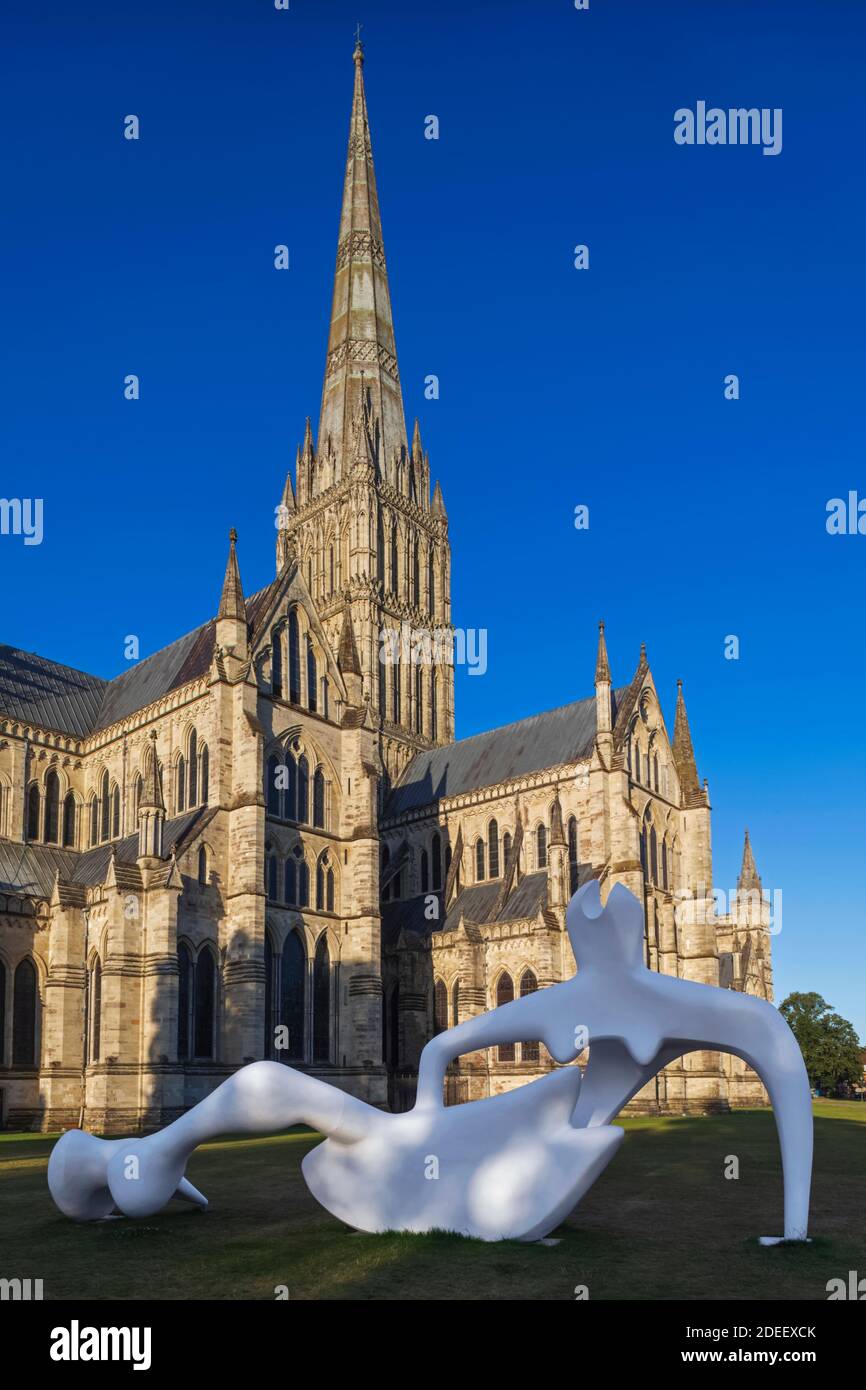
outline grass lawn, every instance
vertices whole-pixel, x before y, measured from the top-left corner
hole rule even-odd
[[[160,1215],[140,1221],[116,1219],[92,1225],[74,1224],[56,1212],[47,1190],[45,1166],[55,1137],[0,1133],[0,1277],[43,1278],[45,1299],[273,1299],[276,1286],[287,1285],[291,1299],[573,1299],[576,1285],[587,1285],[590,1299],[826,1299],[826,1281],[855,1270],[866,1276],[866,1103],[816,1101],[811,1245],[761,1248],[755,1237],[782,1232],[781,1172],[773,1116],[768,1110],[702,1118],[639,1118],[623,1120],[626,1144],[560,1231],[560,1245],[488,1244],[446,1236],[371,1236],[353,1233],[318,1206],[303,1184],[299,1161],[319,1137],[300,1130],[265,1139],[215,1141],[195,1151],[186,1171],[212,1202],[205,1214],[176,1201]],[[739,1157],[739,1180],[724,1179],[727,1155]]]

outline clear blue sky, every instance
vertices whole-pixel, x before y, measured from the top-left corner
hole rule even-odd
[[[606,617],[615,682],[630,678],[643,639],[671,724],[676,677],[683,676],[700,771],[711,780],[716,884],[733,886],[747,823],[766,888],[783,891],[783,930],[774,943],[777,992],[817,989],[866,1036],[862,691],[865,537],[828,537],[826,500],[866,486],[863,439],[864,9],[848,0],[657,4],[534,0],[534,4],[293,0],[287,13],[265,0],[152,0],[133,6],[49,1],[5,15],[0,172],[3,181],[2,496],[44,497],[46,538],[37,548],[0,536],[2,640],[106,676],[124,668],[123,637],[138,633],[145,656],[214,612],[231,524],[239,530],[242,579],[250,592],[273,577],[273,511],[307,414],[318,415],[351,90],[353,26],[364,22],[367,86],[407,415],[417,415],[451,516],[455,622],[489,630],[489,672],[457,678],[458,734],[469,734],[591,693],[597,618]],[[674,110],[697,104],[783,108],[783,152],[774,158],[753,147],[680,147],[673,142]],[[273,270],[273,246],[290,245],[291,271]],[[122,380],[140,374],[141,401],[123,401]],[[590,245],[590,271],[573,269],[574,244]],[[123,116],[140,116],[140,141],[122,139]],[[723,376],[740,375],[741,400],[724,400]],[[576,504],[590,505],[590,531],[574,530]],[[724,660],[725,635],[740,636],[740,661]],[[440,376],[441,399],[424,401],[426,374]],[[427,114],[441,121],[439,142],[422,138]]]

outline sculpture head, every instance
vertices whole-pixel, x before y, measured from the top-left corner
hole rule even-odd
[[[591,880],[578,889],[568,905],[566,921],[574,956],[579,968],[591,967],[613,972],[645,968],[644,949],[644,911],[637,898],[621,884],[615,885],[608,896],[606,904],[602,906],[598,880]]]

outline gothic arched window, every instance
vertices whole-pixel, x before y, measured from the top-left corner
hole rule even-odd
[[[289,686],[289,702],[300,705],[301,697],[300,637],[297,610],[292,609],[288,623]]]
[[[102,969],[100,957],[96,955],[89,973],[87,1003],[87,1036],[88,1062],[100,1061],[101,1048]]]
[[[428,558],[428,611],[432,614],[435,608],[435,577],[434,554],[433,548],[431,547]]]
[[[441,874],[441,838],[438,832],[433,834],[432,843],[432,873],[431,880],[433,891],[437,891],[442,887]]]
[[[276,755],[272,754],[268,759],[266,785],[266,801],[268,814],[279,818],[283,814],[282,805],[282,797],[278,783],[282,776],[279,770],[281,765]]]
[[[653,760],[654,784],[654,789],[658,794],[659,790],[659,762],[658,755],[655,753]]]
[[[491,879],[499,877],[499,843],[498,824],[496,819],[491,819],[488,828],[488,875]]]
[[[312,638],[308,634],[307,639],[307,699],[309,711],[317,712],[317,663]]]
[[[544,824],[539,824],[536,834],[536,843],[537,847],[536,864],[537,869],[541,869],[547,867],[547,831]]]
[[[386,577],[385,572],[385,554],[384,533],[381,513],[377,520],[377,575],[381,582],[384,590]]]
[[[430,738],[435,741],[438,736],[438,720],[437,693],[436,672],[435,667],[431,670],[430,681]]]
[[[192,958],[189,948],[182,942],[178,947],[178,968],[179,972],[178,993],[178,1036],[177,1041],[178,1059],[182,1061],[190,1058],[192,983]]]
[[[137,823],[138,814],[140,807],[143,784],[143,780],[140,773],[137,773],[133,781],[132,802],[134,815]]]
[[[208,876],[207,851],[205,846],[201,846],[199,850],[198,859],[198,882],[200,886],[207,886]]]
[[[282,815],[289,820],[298,821],[298,808],[297,804],[298,788],[297,763],[293,754],[289,751],[285,756],[285,763],[286,767],[284,797]]]
[[[284,874],[284,901],[291,906],[297,904],[297,872],[295,859],[291,856],[286,860]]]
[[[498,980],[496,992],[496,1007],[512,1002],[514,998],[514,987],[512,977],[505,971]],[[512,1043],[498,1045],[498,1061],[503,1062],[514,1062],[516,1057],[516,1046]]]
[[[480,838],[476,842],[475,855],[476,882],[483,881],[485,876],[485,861],[484,840]]]
[[[115,785],[112,792],[111,800],[112,814],[111,812],[112,824],[112,837],[117,838],[120,834],[120,795],[119,788]]]
[[[64,800],[63,808],[62,841],[63,847],[74,848],[75,844],[76,816],[76,807],[74,794],[70,791]]]
[[[333,913],[335,910],[335,878],[333,869],[329,867],[326,874],[326,911]]]
[[[521,1046],[521,1060],[525,1063],[538,1063],[540,1056],[539,1042],[535,1041],[524,1041]],[[521,977],[520,984],[520,998],[525,997],[537,991],[538,986],[536,977],[532,971],[527,968]]]
[[[103,774],[103,784],[101,784],[100,798],[100,840],[110,840],[111,834],[111,804],[110,791],[108,791],[108,774],[106,769]]]
[[[28,791],[27,836],[29,840],[37,840],[39,836],[40,806],[40,793],[38,784],[32,783]]]
[[[186,802],[186,764],[185,759],[182,755],[177,759],[176,770],[176,809],[179,813],[184,810]]]
[[[657,833],[654,825],[650,830],[649,844],[650,848],[650,873],[651,881],[655,886],[658,882],[658,846]]]
[[[295,1061],[304,1059],[304,1012],[306,965],[306,956],[303,942],[298,932],[292,931],[285,939],[280,962],[280,996],[278,1013],[279,1021],[288,1031],[288,1047],[284,1054],[286,1060]]]
[[[208,946],[199,952],[195,967],[194,1014],[195,1057],[205,1059],[214,1057],[214,1035],[216,992],[216,965],[212,952]]]
[[[313,785],[313,825],[318,828],[325,828],[325,780],[322,768],[318,766],[314,774]]]
[[[390,542],[391,587],[392,592],[398,593],[398,533],[396,521],[392,523]]]
[[[418,541],[416,537],[413,542],[412,559],[412,604],[416,607],[420,606],[420,575],[419,552]]]
[[[420,889],[422,893],[427,894],[429,886],[429,864],[427,851],[422,849],[420,855]]]
[[[503,873],[507,872],[512,850],[512,836],[507,830],[503,835]]]
[[[579,854],[578,847],[578,828],[576,818],[572,816],[568,822],[567,834],[569,867],[569,889],[571,896],[577,891],[578,883]]]
[[[378,693],[379,713],[380,719],[384,721],[387,715],[387,686],[385,673],[386,669],[384,662],[380,661],[378,665]]]
[[[416,665],[415,678],[415,731],[419,734],[423,734],[423,668],[420,663]]]
[[[268,898],[275,902],[278,897],[278,865],[276,855],[270,855],[268,859],[267,886],[267,890]]]
[[[301,859],[298,865],[298,906],[305,907],[309,905],[309,868],[305,860]]]
[[[49,844],[58,844],[59,835],[60,784],[56,772],[52,769],[48,773],[45,779],[45,806],[44,841]]]
[[[401,691],[400,668],[399,658],[394,661],[392,668],[392,715],[394,724],[399,724],[401,719]]]
[[[283,690],[282,657],[282,639],[283,635],[282,628],[276,628],[272,631],[271,652],[271,690],[274,697],[281,698]]]
[[[297,794],[297,819],[299,823],[309,824],[309,764],[305,755],[301,755],[298,765]]]
[[[315,952],[313,971],[313,1062],[328,1062],[330,1057],[330,959],[327,932],[323,931],[318,940]]]
[[[661,853],[662,885],[666,891],[669,887],[668,862],[668,847],[666,837],[662,839]]]
[[[448,1020],[447,1016],[448,1008],[447,990],[444,981],[437,978],[434,983],[434,1032],[438,1034],[448,1029]]]
[[[198,795],[198,743],[196,730],[194,728],[190,731],[188,743],[189,776],[188,797],[188,804],[190,808],[197,805]]]
[[[98,842],[99,810],[99,805],[96,796],[93,795],[90,802],[90,847],[95,846]]]
[[[201,763],[201,775],[200,798],[202,805],[207,805],[209,798],[209,752],[208,747],[205,743],[201,749],[200,759]]]
[[[452,1026],[457,1026],[459,1021],[460,1001],[460,983],[458,977],[453,983],[451,996],[452,1012]]]
[[[37,1004],[38,997],[36,968],[31,959],[25,956],[19,963],[15,971],[13,983],[12,1048],[12,1066],[32,1066],[36,1064]]]
[[[316,911],[324,911],[325,905],[325,871],[323,863],[321,859],[316,866]]]

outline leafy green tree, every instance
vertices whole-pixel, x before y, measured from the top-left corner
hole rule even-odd
[[[802,1052],[811,1086],[830,1091],[844,1081],[855,1082],[862,1079],[862,1064],[860,1060],[860,1044],[853,1024],[832,1011],[832,1007],[817,992],[801,993],[796,992],[789,995],[780,1006],[780,1012],[786,1020],[795,1036]]]

